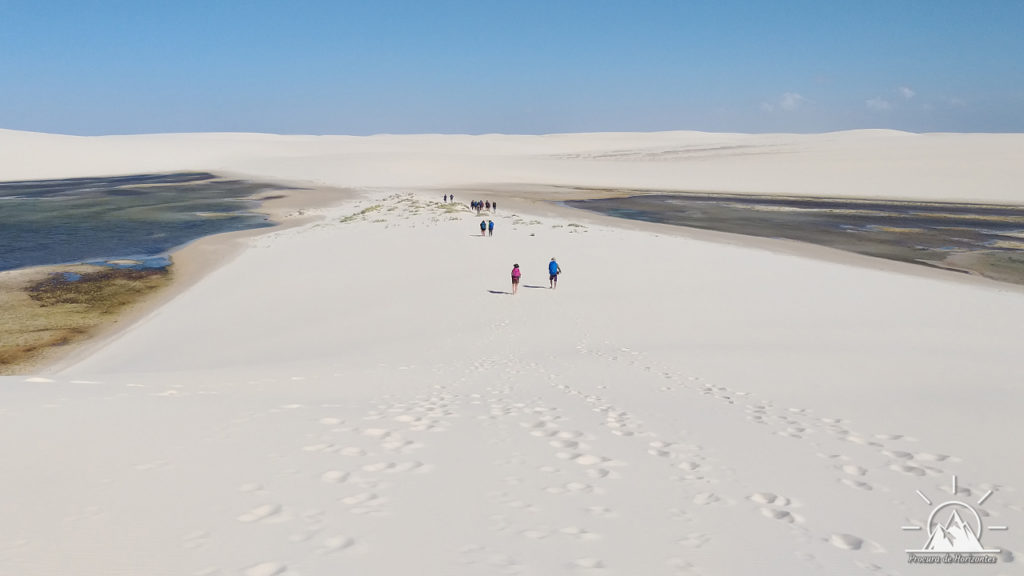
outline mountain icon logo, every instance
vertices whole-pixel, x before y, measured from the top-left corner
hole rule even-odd
[[[973,506],[960,500],[950,500],[935,505],[928,519],[927,526],[903,526],[902,530],[918,530],[927,529],[928,538],[922,549],[906,550],[911,553],[979,553],[986,554],[999,553],[1001,549],[987,549],[982,545],[983,525],[981,516]],[[989,490],[977,501],[976,506],[981,506],[992,494],[994,490]],[[933,506],[932,501],[921,492],[917,491],[918,496],[928,505]],[[989,531],[1007,531],[1007,526],[988,526]],[[952,494],[957,495],[957,478],[953,475]]]

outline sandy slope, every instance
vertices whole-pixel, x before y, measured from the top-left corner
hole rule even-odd
[[[941,568],[908,566],[903,550],[924,545],[924,535],[899,528],[925,522],[930,511],[914,490],[937,502],[950,497],[953,474],[960,480],[958,498],[973,502],[994,489],[984,506],[986,525],[1007,525],[1009,532],[984,532],[984,544],[1007,549],[996,567],[960,567],[960,574],[1020,574],[1018,534],[1024,527],[1024,469],[1017,446],[1022,399],[1018,356],[1024,301],[1018,291],[826,262],[752,248],[699,241],[654,226],[633,230],[500,210],[494,238],[479,238],[475,213],[445,211],[434,192],[381,190],[327,212],[323,222],[257,237],[247,250],[84,361],[48,378],[0,378],[0,479],[7,495],[0,527],[0,574],[558,574],[784,574],[933,573]],[[607,180],[655,178],[660,160],[626,161],[620,173],[576,172],[575,159],[532,158],[528,151],[580,153],[585,137],[497,138],[482,168],[461,155],[458,179],[440,168],[432,184],[469,180],[498,166],[495,181]],[[304,155],[261,162],[250,154],[274,137],[201,136],[237,142],[238,157],[138,159],[140,169],[247,167],[283,178],[318,169],[331,184],[345,185],[356,160]],[[425,176],[430,161],[415,158],[415,148],[446,139],[382,137],[410,149],[366,153],[390,171],[364,175],[377,186]],[[594,135],[591,150],[645,149],[677,135]],[[548,290],[544,266],[555,255],[565,271],[558,290]],[[842,194],[845,185],[804,175],[803,187]],[[513,262],[525,271],[520,295],[505,295]],[[846,134],[856,142],[929,136]],[[822,145],[844,136],[784,137]],[[999,137],[976,137],[1007,156]],[[913,170],[902,165],[891,174],[913,180]],[[294,138],[311,155],[315,139]],[[670,161],[673,171],[701,161]],[[621,160],[584,161],[597,168]],[[773,138],[705,135],[707,139]],[[163,145],[177,137],[146,137]]]

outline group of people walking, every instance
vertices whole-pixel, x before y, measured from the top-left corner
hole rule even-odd
[[[476,210],[478,214],[483,210],[492,211],[496,211],[496,202],[486,201],[481,201],[475,200],[471,202],[470,207]]]
[[[549,281],[549,289],[556,289],[558,277],[562,271],[556,259],[552,257],[548,265]],[[486,201],[472,200],[470,204],[471,209],[476,209],[478,216],[482,210],[492,211],[496,211],[498,203],[487,200]],[[512,288],[512,295],[517,293],[522,274],[519,264],[515,263],[511,272]],[[493,236],[495,224],[493,220],[481,220],[479,227],[481,236]],[[444,195],[444,202],[454,201],[454,195]]]
[[[552,257],[548,265],[549,279],[549,289],[555,289],[557,286],[558,275],[562,272],[556,258]],[[511,272],[512,288],[512,294],[516,295],[522,274],[518,263],[514,264]]]

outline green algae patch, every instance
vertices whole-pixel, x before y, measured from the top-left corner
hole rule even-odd
[[[169,284],[172,274],[169,268],[114,268],[86,265],[71,265],[13,271],[0,277],[0,374],[16,374],[43,361],[57,349],[82,341],[102,327],[116,322],[122,313]]]

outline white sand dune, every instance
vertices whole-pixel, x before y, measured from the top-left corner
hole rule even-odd
[[[329,136],[283,136],[256,134],[183,134],[93,137],[58,136],[0,130],[0,178],[7,180],[102,175],[188,169],[205,169],[342,186],[394,186],[423,187],[515,183],[705,191],[864,196],[897,198],[1024,202],[1024,134],[923,134],[870,130],[811,135],[774,134],[753,135],[688,132],[569,134],[536,136],[386,135],[367,137]]]
[[[908,574],[942,570],[908,565],[905,550],[924,546],[928,533],[900,527],[925,524],[933,504],[954,498],[981,506],[985,547],[1003,549],[995,566],[946,567],[970,574],[1021,574],[1019,532],[1024,529],[1024,469],[1018,445],[1023,398],[1019,354],[1024,298],[1015,288],[892,264],[872,269],[867,258],[827,261],[771,250],[780,243],[720,244],[660,226],[620,226],[609,220],[511,203],[494,214],[496,236],[479,238],[477,214],[441,205],[442,187],[466,187],[526,184],[878,196],[1020,202],[1024,136],[922,135],[882,132],[755,136],[682,133],[525,136],[383,136],[367,138],[198,135],[79,138],[0,132],[0,178],[11,179],[201,169],[356,188],[360,197],[322,211],[322,221],[255,237],[245,251],[91,354],[53,374],[0,378],[0,480],[6,494],[0,528],[0,574],[243,574],[247,576],[340,574]],[[557,290],[549,290],[545,266],[554,255],[564,270]],[[512,263],[524,269],[519,295],[507,295]]]

